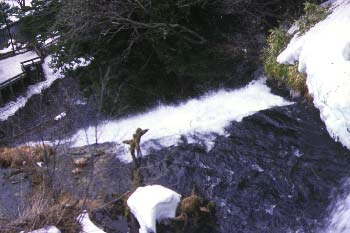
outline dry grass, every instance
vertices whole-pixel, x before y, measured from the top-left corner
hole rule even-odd
[[[0,166],[5,168],[10,167],[20,167],[26,165],[32,165],[38,162],[44,162],[45,158],[45,156],[51,156],[53,153],[52,147],[49,146],[44,144],[45,145],[29,146],[22,146],[13,148],[5,147],[0,148]]]
[[[88,210],[92,210],[97,208],[102,205],[103,205],[103,202],[102,201],[87,199],[79,199],[75,197],[68,194],[68,193],[64,193],[60,195],[58,199],[59,204],[65,208],[69,208],[79,210],[83,210],[87,209]]]
[[[66,193],[62,194],[56,199],[51,193],[45,194],[42,192],[36,192],[32,197],[29,205],[20,215],[16,220],[0,219],[0,225],[4,228],[0,229],[2,233],[17,233],[23,229],[25,232],[41,228],[48,225],[54,225],[63,232],[72,233],[80,232],[81,226],[77,220],[78,217],[82,210],[93,210],[101,206],[103,203],[98,201],[86,199],[87,200],[76,198]]]

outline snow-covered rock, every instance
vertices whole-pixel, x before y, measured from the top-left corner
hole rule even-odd
[[[320,110],[321,118],[325,123],[328,131],[335,140],[339,141],[345,146],[350,149],[350,29],[350,0],[338,0],[332,2],[332,13],[324,20],[318,23],[301,37],[297,32],[290,42],[286,49],[278,56],[277,60],[279,63],[292,64],[299,61],[299,71],[307,74],[307,84],[309,92],[313,97],[315,106]]]
[[[106,233],[106,232],[99,228],[91,221],[87,212],[88,211],[84,211],[78,216],[77,220],[81,225],[82,227],[82,229],[81,233]]]
[[[137,188],[135,192],[131,195],[127,201],[128,206],[129,206],[132,213],[137,219],[140,225],[139,233],[148,233],[152,232],[156,233],[156,221],[158,221],[169,218],[174,218],[175,216],[177,207],[180,201],[181,195],[171,190],[160,185],[148,185],[150,186],[141,187]]]

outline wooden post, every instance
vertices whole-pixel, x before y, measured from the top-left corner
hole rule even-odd
[[[15,97],[14,96],[14,93],[12,84],[9,85],[11,98]]]
[[[24,77],[22,77],[20,81],[21,85],[21,86],[22,91],[25,86],[24,81]]]
[[[38,66],[39,65],[35,64],[36,73],[37,79],[37,81],[41,81],[40,73],[38,67]]]
[[[3,98],[1,90],[0,91],[0,106],[2,106],[4,101],[3,102]]]
[[[13,52],[15,51],[14,45],[13,42],[13,38],[10,30],[10,26],[7,21],[7,19],[5,20],[6,28],[7,28],[10,39],[11,44]]]

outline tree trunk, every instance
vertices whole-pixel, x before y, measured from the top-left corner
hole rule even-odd
[[[10,29],[9,25],[7,21],[5,21],[7,30],[8,30],[8,32],[10,39],[11,44],[13,52],[15,51],[14,44],[13,43],[13,39]]]

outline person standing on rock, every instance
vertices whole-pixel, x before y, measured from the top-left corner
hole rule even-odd
[[[139,157],[140,159],[142,155],[140,146],[141,138],[149,129],[142,130],[141,128],[137,128],[136,132],[133,135],[133,139],[129,140],[124,140],[123,142],[124,144],[128,144],[130,146],[129,150],[133,160],[136,165],[139,166],[139,164],[136,158],[135,153],[135,149],[136,151],[138,159]]]

